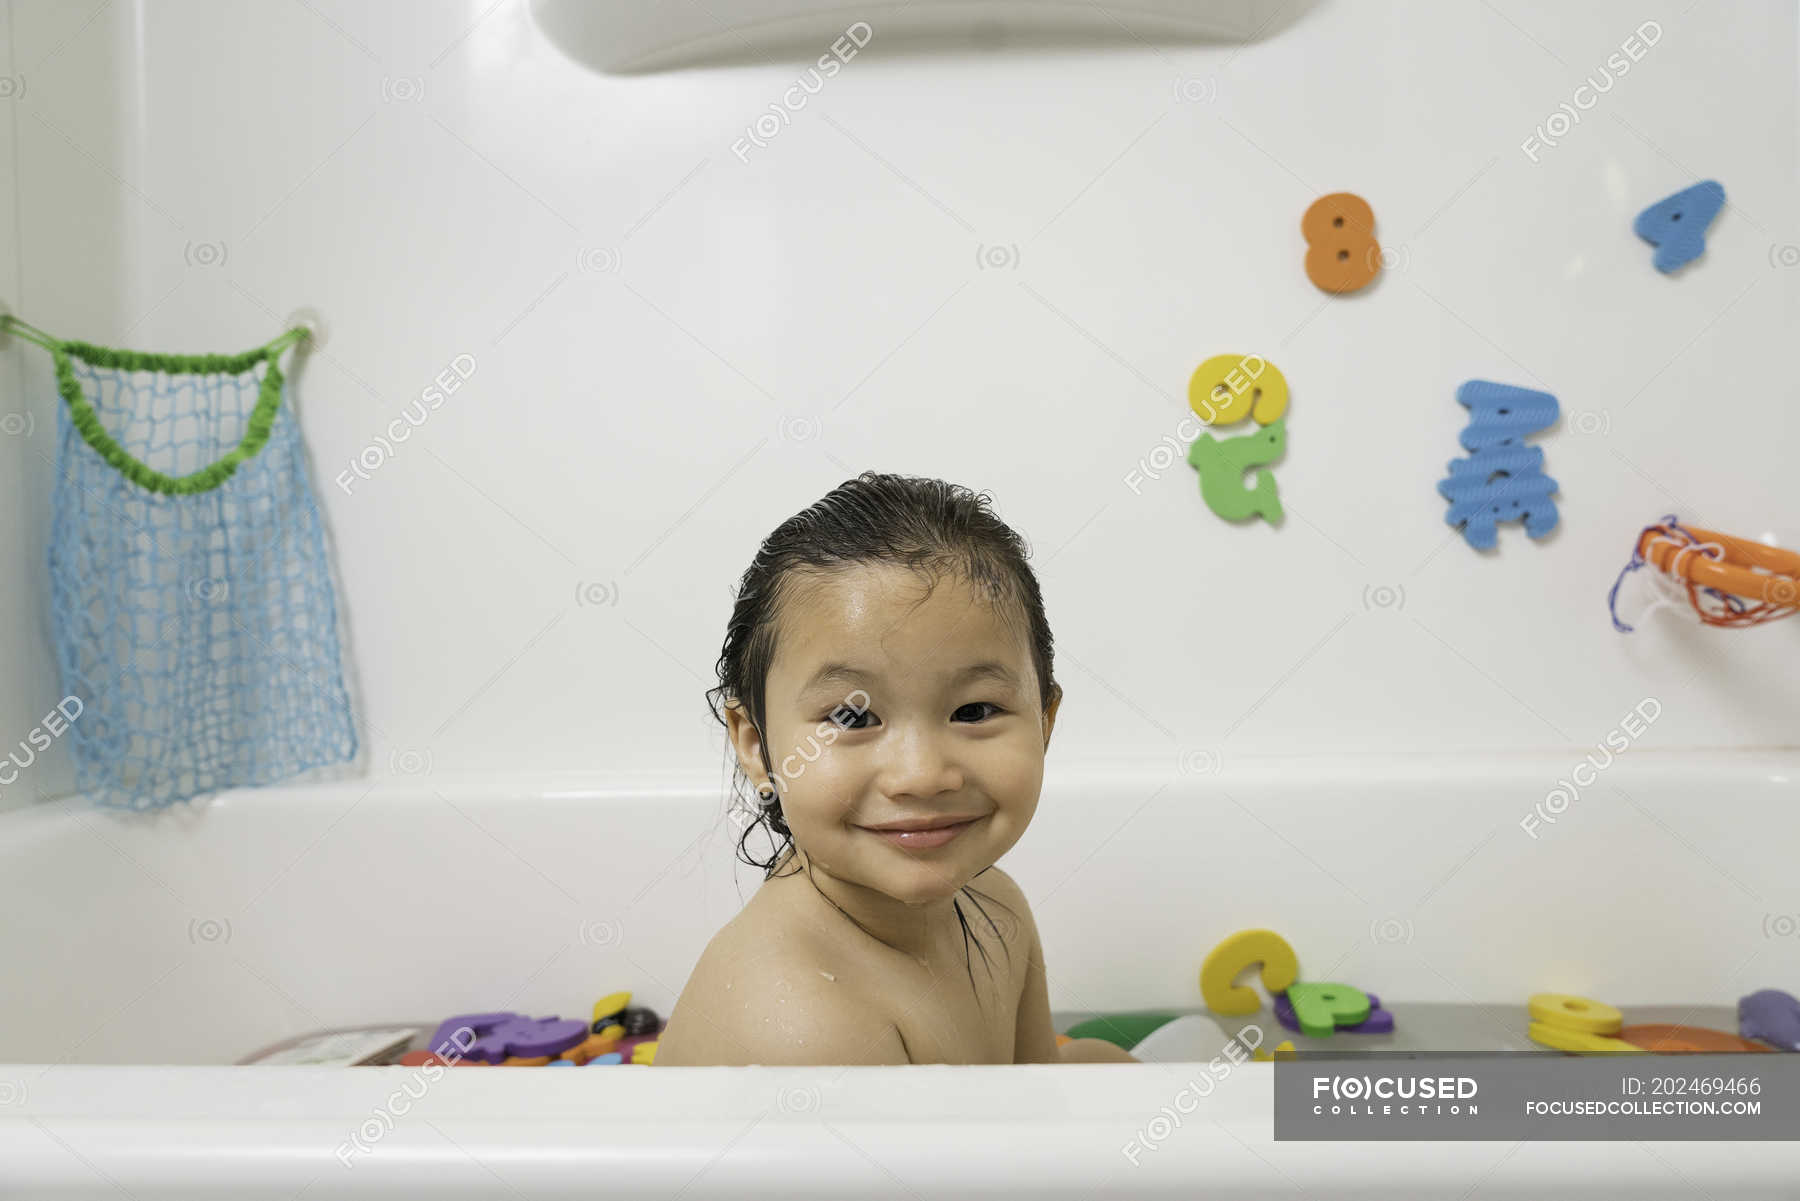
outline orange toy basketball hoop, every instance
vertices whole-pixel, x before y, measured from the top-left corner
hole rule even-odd
[[[1649,566],[1648,579],[1659,595],[1647,612],[1663,604],[1678,605],[1684,601],[1706,625],[1732,627],[1752,625],[1783,618],[1800,610],[1800,553],[1695,527],[1685,527],[1671,514],[1660,523],[1641,530],[1631,561],[1622,571],[1608,598],[1614,626],[1623,633],[1635,628],[1621,621],[1617,612],[1618,593],[1626,575]]]

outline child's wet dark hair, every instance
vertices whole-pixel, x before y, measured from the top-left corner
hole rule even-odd
[[[990,602],[1009,625],[1021,621],[1039,685],[1041,707],[1047,708],[1061,692],[1053,677],[1053,641],[1026,542],[992,510],[990,496],[940,480],[866,471],[780,524],[764,541],[739,583],[724,646],[716,666],[719,684],[706,693],[714,717],[724,726],[727,705],[737,703],[759,732],[764,768],[771,782],[779,779],[770,758],[767,735],[765,685],[774,656],[783,600],[820,575],[858,565],[890,565],[914,570],[930,586],[947,574],[959,577]],[[792,847],[792,834],[783,816],[779,791],[769,801],[760,800],[734,759],[731,788],[735,800],[756,816],[738,840],[738,856],[770,877]],[[753,859],[746,846],[757,829],[766,830],[772,848],[766,860]],[[964,886],[976,908],[987,915],[971,888]]]

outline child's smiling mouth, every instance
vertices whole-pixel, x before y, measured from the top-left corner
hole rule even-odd
[[[880,827],[862,826],[858,828],[875,835],[897,847],[910,850],[925,850],[944,846],[989,815],[963,817],[954,815],[890,823]]]

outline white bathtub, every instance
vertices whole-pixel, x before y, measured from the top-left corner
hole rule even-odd
[[[1796,1195],[1800,1152],[1795,1143],[1275,1143],[1269,1064],[1239,1065],[1149,1150],[1124,1150],[1199,1072],[1193,1065],[449,1071],[389,1124],[381,1121],[409,1068],[228,1067],[247,1052],[304,1030],[503,1009],[582,1016],[600,994],[626,987],[665,1016],[705,941],[756,886],[750,868],[735,875],[720,791],[667,780],[487,780],[417,776],[235,793],[156,816],[109,814],[70,800],[0,816],[0,1196],[195,1198],[418,1196],[1040,1197],[1329,1195],[1339,1197]],[[1196,967],[1214,941],[1246,925],[1272,926],[1297,948],[1304,975],[1377,990],[1404,1029],[1409,1005],[1485,1005],[1517,1034],[1530,992],[1578,992],[1633,1010],[1656,1005],[1727,1006],[1756,987],[1800,988],[1793,853],[1800,844],[1800,753],[1681,754],[1632,750],[1532,836],[1519,823],[1580,757],[1235,760],[1212,772],[1184,772],[1176,761],[1080,775],[1052,767],[1039,818],[1005,864],[1030,896],[1044,938],[1056,1011],[1198,1007]],[[367,1120],[380,1132],[364,1152],[342,1153]]]

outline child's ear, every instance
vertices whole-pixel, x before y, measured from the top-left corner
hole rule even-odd
[[[760,733],[740,701],[732,698],[725,704],[727,728],[740,768],[754,787],[765,782],[768,774],[762,763],[763,748]]]
[[[1050,741],[1056,717],[1063,695],[1063,690],[1060,684],[1052,684],[1050,702],[1045,707],[1042,720],[1044,741],[1047,748]]]

